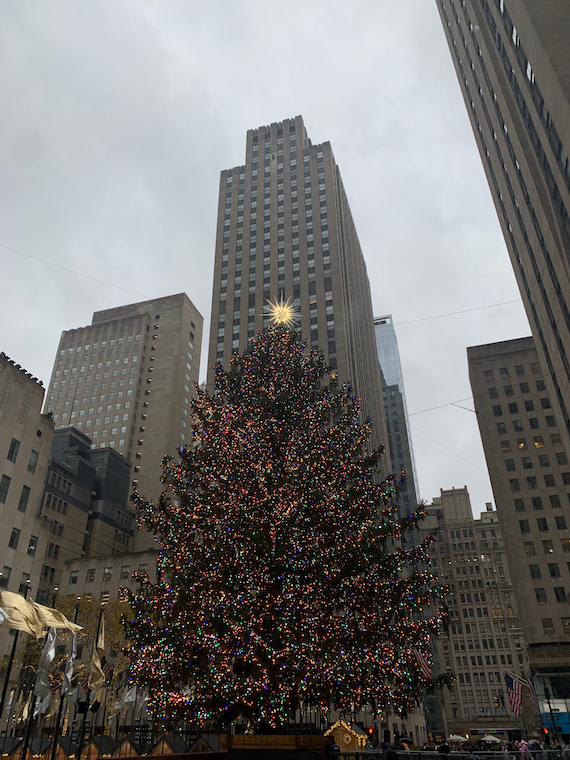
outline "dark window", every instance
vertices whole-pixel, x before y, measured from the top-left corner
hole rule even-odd
[[[509,377],[509,373],[508,368],[500,368],[499,373],[500,371],[500,377],[503,379],[508,379]]]
[[[539,531],[544,532],[548,531],[548,526],[547,519],[545,518],[537,518],[537,523]]]
[[[524,403],[525,409],[528,413],[534,411],[534,404],[532,400],[525,400]]]
[[[549,563],[548,566],[551,579],[552,578],[557,578],[561,577],[561,575],[558,563]]]
[[[30,488],[24,485],[21,493],[18,505],[18,511],[25,512],[26,510],[31,490]]]
[[[539,429],[539,422],[537,418],[530,418],[529,420],[530,428],[533,429]]]
[[[557,494],[549,496],[552,508],[561,508],[561,503],[560,498]]]
[[[546,592],[544,588],[535,588],[535,593],[537,602],[540,603],[547,603],[547,597]]]
[[[541,579],[541,573],[540,566],[538,565],[529,565],[530,572],[531,574],[531,578],[536,579]]]
[[[511,479],[509,480],[511,491],[515,492],[521,490],[520,487],[519,479]]]
[[[542,510],[543,506],[541,497],[533,497],[532,500],[533,509],[537,511]]]
[[[7,588],[11,573],[11,567],[3,566],[2,574],[1,572],[0,577],[0,588]]]
[[[549,460],[547,455],[539,455],[539,462],[541,467],[549,467]]]
[[[487,381],[491,380],[492,382],[493,378],[493,371],[491,370],[485,370],[484,373],[485,378]]]
[[[522,457],[522,462],[524,470],[525,469],[532,469],[533,466],[531,457]]]
[[[506,423],[502,422],[498,423],[497,424],[497,430],[498,434],[506,434],[507,430],[506,429]]]
[[[509,471],[513,471],[517,468],[515,468],[515,463],[513,459],[507,459],[506,461],[505,459],[506,470]]]
[[[516,511],[518,512],[522,512],[526,511],[525,509],[524,500],[522,499],[515,499],[514,502]]]
[[[540,379],[535,381],[536,387],[536,388],[538,391],[542,391],[546,390],[544,380]]]
[[[529,393],[529,387],[528,383],[524,382],[522,383],[520,383],[520,389],[521,393]]]
[[[541,405],[543,409],[550,409],[551,407],[551,402],[550,404],[549,398],[541,398],[540,401],[541,401]]]
[[[15,464],[19,449],[20,443],[18,440],[12,438],[8,454],[7,459]]]
[[[494,416],[502,416],[502,409],[501,405],[495,405],[492,407],[493,409]]]
[[[566,595],[564,587],[554,587],[554,590],[557,602],[566,602]]]
[[[537,480],[535,476],[531,476],[526,478],[528,487],[531,491],[538,488]]]
[[[513,396],[514,394],[512,385],[505,385],[504,387],[504,391],[506,396]]]
[[[30,456],[29,462],[27,468],[30,473],[35,473],[36,468],[39,456],[39,453],[33,450],[32,449]]]
[[[542,619],[543,629],[543,630],[546,635],[553,634],[555,633],[555,629],[552,618],[548,618],[546,619]]]
[[[508,404],[509,412],[511,414],[519,413],[518,412],[518,407],[516,402],[514,402]]]
[[[517,376],[525,376],[525,372],[524,367],[523,365],[516,365],[515,367],[515,371]]]
[[[35,555],[35,552],[37,547],[38,537],[32,535],[29,540],[29,544],[27,552],[28,555],[33,556]]]
[[[523,427],[522,422],[521,420],[514,420],[513,423],[513,428],[515,432],[521,432],[523,431]]]
[[[501,447],[503,452],[510,452],[511,450],[510,442],[508,440],[505,440],[501,441]]]
[[[556,459],[558,464],[561,465],[566,465],[567,463],[567,458],[564,452],[562,452],[556,454]]]
[[[566,520],[564,516],[556,516],[555,518],[557,529],[562,530],[566,530],[567,528]]]
[[[2,475],[0,482],[0,503],[5,503],[11,480],[8,476]]]
[[[529,521],[527,520],[519,520],[519,524],[520,530],[522,534],[530,533],[530,528]]]
[[[544,476],[544,478],[546,487],[550,488],[555,487],[555,482],[554,477],[552,474],[548,474]]]
[[[11,534],[9,542],[9,547],[15,549],[17,548],[19,540],[20,534],[20,530],[13,528]]]
[[[545,418],[547,426],[550,427],[556,426],[556,424],[554,416],[546,416]]]
[[[498,393],[497,388],[493,387],[494,388],[489,388],[489,397],[495,399],[493,398],[498,398]]]
[[[570,485],[570,472],[565,472],[560,474],[562,474],[563,483],[566,485]]]

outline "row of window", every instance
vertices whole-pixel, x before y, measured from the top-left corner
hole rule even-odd
[[[555,477],[551,474],[544,474],[544,483],[547,488],[552,488],[556,487]],[[535,490],[539,488],[538,481],[536,476],[530,476],[526,478],[528,488],[531,490]],[[516,478],[508,480],[512,492],[517,492],[521,490],[520,479]],[[563,485],[570,485],[570,473],[567,472],[561,473]]]
[[[537,379],[535,383],[537,391],[542,392],[546,390],[544,379]],[[506,396],[514,396],[514,390],[512,385],[504,385],[502,388]],[[530,393],[529,383],[525,382],[519,384],[521,394],[526,394]],[[499,397],[498,390],[496,387],[490,387],[488,392],[491,399],[495,399]]]
[[[558,563],[548,563],[548,573],[551,578],[560,578],[561,576],[560,568]],[[532,579],[542,579],[542,573],[540,565],[536,564],[530,564],[529,568]],[[570,562],[567,563],[568,570],[570,573]]]
[[[542,532],[549,532],[549,527],[547,518],[537,518],[536,521],[538,530]],[[555,517],[556,528],[559,530],[567,530],[566,518],[563,515]],[[531,529],[529,520],[519,520],[519,525],[521,533],[525,534],[531,532]],[[570,539],[563,539],[564,551],[570,551],[570,546],[567,550],[564,541],[570,541]]]
[[[63,357],[66,353],[71,356],[74,352],[79,354],[82,350],[81,345],[76,347],[72,347],[67,349],[60,349],[59,355]],[[115,341],[115,339],[109,340],[109,346],[114,346],[116,342],[119,345],[123,344],[124,339],[128,345],[132,340],[132,334],[125,337],[120,337]],[[83,351],[95,350],[99,347],[99,342],[94,342],[92,345],[88,344],[84,345]],[[107,341],[103,340],[101,343],[101,348],[107,347]],[[139,341],[142,335],[138,334],[135,337],[135,341]]]
[[[20,442],[16,439],[12,438],[8,451],[7,460],[13,463],[16,463],[20,447]],[[32,450],[29,459],[27,467],[28,472],[35,473],[36,468],[39,455],[38,451]]]
[[[513,431],[516,432],[523,432],[523,423],[521,419],[512,421]],[[540,424],[538,418],[529,418],[528,422],[531,430],[540,429]],[[503,435],[507,434],[507,424],[504,422],[500,422],[496,424],[498,434]],[[547,427],[555,427],[556,424],[554,416],[549,415],[544,417]]]
[[[122,580],[130,580],[131,576],[131,572],[130,565],[122,565],[120,571],[119,578]],[[114,566],[106,566],[103,571],[103,582],[108,582],[112,580],[114,570]],[[85,583],[89,584],[94,582],[96,577],[96,568],[91,568],[86,571]],[[69,582],[72,585],[78,584],[79,570],[71,570]],[[138,567],[138,573],[144,573],[148,571],[148,563],[141,563]]]
[[[525,400],[524,403],[525,411],[530,412],[536,411],[533,400]],[[510,414],[518,414],[519,411],[517,402],[508,403],[508,409]],[[503,416],[502,405],[494,405],[492,406],[494,417]],[[551,404],[548,397],[542,397],[540,401],[542,409],[551,409]]]
[[[7,498],[11,482],[11,478],[3,474],[0,479],[0,504],[6,503]],[[31,492],[31,488],[25,485],[23,485],[18,504],[18,511],[22,512],[26,511],[29,498]]]
[[[557,494],[548,495],[551,508],[561,508],[562,506],[560,496]],[[543,501],[541,497],[531,497],[531,503],[532,507],[536,512],[544,509]],[[526,512],[526,503],[524,499],[514,499],[515,510],[518,512]],[[567,494],[569,501],[570,499],[570,494]]]

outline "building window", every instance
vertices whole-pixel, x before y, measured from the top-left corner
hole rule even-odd
[[[513,420],[513,428],[515,432],[522,432],[523,430],[522,420]]]
[[[544,448],[544,441],[542,436],[535,436],[534,439],[534,444],[535,448]]]
[[[11,567],[4,566],[1,574],[0,575],[0,588],[7,588],[11,573]]]
[[[547,518],[537,518],[537,523],[539,531],[543,532],[547,532],[548,530]]]
[[[534,510],[538,511],[543,509],[543,506],[541,497],[533,497],[532,499],[532,503]]]
[[[86,583],[92,583],[94,582],[96,570],[93,567],[92,569],[88,569],[86,575]]]
[[[561,603],[565,603],[567,600],[565,591],[564,587],[554,587],[554,590],[557,602]]]
[[[544,618],[546,619],[542,619],[543,630],[545,634],[550,635],[551,635],[555,633],[555,629],[553,623],[553,619],[549,618]]]
[[[111,567],[105,567],[104,572],[103,581],[106,582],[110,581],[112,577],[113,568]]]
[[[36,468],[39,456],[39,453],[33,450],[32,449],[30,456],[30,457],[27,468],[30,473],[35,473]]]
[[[509,471],[513,471],[517,468],[515,468],[515,463],[513,459],[506,459],[505,462],[506,470]]]
[[[551,540],[543,540],[542,542],[543,548],[543,552],[546,554],[554,554],[554,550],[553,543]]]
[[[26,510],[31,490],[28,486],[23,486],[18,505],[18,511],[25,512]]]
[[[36,551],[38,539],[38,537],[31,535],[29,541],[29,543],[27,553],[30,556],[34,556]]]
[[[548,566],[551,579],[552,578],[556,578],[561,577],[560,571],[558,563],[549,563]]]
[[[525,508],[524,500],[522,499],[515,499],[514,502],[516,511],[518,512],[522,512],[526,511]]]
[[[510,452],[511,450],[511,446],[509,441],[508,440],[504,440],[502,441],[501,442],[501,447],[503,452]]]
[[[537,489],[538,487],[536,476],[526,477],[528,488],[531,490]]]
[[[555,518],[556,526],[558,530],[566,530],[567,528],[566,520],[564,516],[556,516]]]
[[[519,413],[518,412],[518,407],[516,402],[514,403],[509,403],[508,406],[510,415],[511,414]]]
[[[521,490],[520,487],[519,479],[510,479],[509,481],[511,490],[512,492],[516,492]]]
[[[509,377],[509,373],[508,368],[500,368],[499,373],[500,371],[500,377],[503,379],[508,379]]]
[[[78,570],[72,570],[71,572],[70,570],[70,574],[69,585],[73,585],[77,584],[78,580]]]
[[[8,461],[15,463],[16,461],[19,449],[20,443],[17,439],[12,438],[9,449],[7,457]]]
[[[17,548],[19,540],[20,534],[20,530],[18,529],[13,528],[11,534],[9,541],[9,547],[15,549]]]
[[[494,416],[502,416],[502,409],[501,405],[495,405],[491,408],[493,409]]]
[[[506,434],[507,430],[506,429],[506,423],[502,422],[498,423],[497,424],[497,430],[498,434],[502,434],[500,435]]]
[[[6,502],[7,495],[9,488],[11,480],[8,476],[2,475],[0,482],[0,505]]]
[[[547,603],[547,597],[545,588],[535,588],[535,592],[537,603],[542,604]]]
[[[530,533],[530,528],[529,521],[527,520],[519,520],[519,524],[520,530],[522,534]]]
[[[122,566],[121,571],[121,579],[126,580],[130,579],[130,566]]]
[[[542,577],[541,573],[540,566],[536,564],[532,565],[529,565],[530,574],[532,579],[541,579]]]
[[[550,502],[552,507],[555,508],[561,508],[561,504],[560,497],[556,494],[552,495],[550,495]]]
[[[493,379],[493,371],[491,370],[485,370],[484,373],[485,379],[488,381],[492,381]]]
[[[535,545],[534,547],[534,542],[530,541],[531,542],[524,542],[524,546],[526,554],[529,556],[535,556],[536,554]],[[569,540],[569,547],[570,545],[570,538]],[[528,522],[526,520],[527,524],[528,526]],[[523,532],[522,529],[521,532]],[[570,547],[569,550],[570,552]]]

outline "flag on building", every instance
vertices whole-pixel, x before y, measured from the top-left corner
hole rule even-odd
[[[515,717],[519,717],[521,712],[522,702],[522,688],[523,684],[521,680],[509,673],[505,672],[504,675],[505,682],[507,689],[507,694],[509,707],[511,714]]]
[[[426,657],[420,653],[421,652],[416,651],[416,657],[419,664],[422,672],[424,676],[428,680],[432,678],[432,673],[433,673],[431,665],[428,661]]]

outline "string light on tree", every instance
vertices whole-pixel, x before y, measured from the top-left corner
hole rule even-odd
[[[257,731],[282,726],[300,705],[326,710],[332,705],[346,714],[368,706],[376,715],[385,708],[402,715],[415,706],[425,686],[449,682],[447,675],[430,680],[419,666],[418,653],[429,662],[429,639],[439,631],[444,618],[441,590],[429,569],[428,548],[432,538],[408,550],[399,545],[400,532],[414,529],[425,515],[423,509],[400,521],[395,503],[403,476],[393,476],[379,483],[375,479],[381,452],[368,452],[371,423],[359,424],[359,401],[347,386],[339,387],[319,350],[306,351],[305,343],[290,328],[296,319],[293,305],[280,299],[269,313],[274,324],[254,338],[249,353],[233,356],[229,371],[217,367],[215,395],[198,388],[192,407],[192,442],[180,451],[180,459],[164,458],[163,480],[166,489],[157,505],[135,496],[143,526],[153,531],[161,544],[156,585],[143,578],[140,591],[129,595],[133,612],[129,633],[132,642],[133,676],[140,686],[149,687],[154,714],[167,723],[185,719],[198,726],[225,727],[239,717]]]

